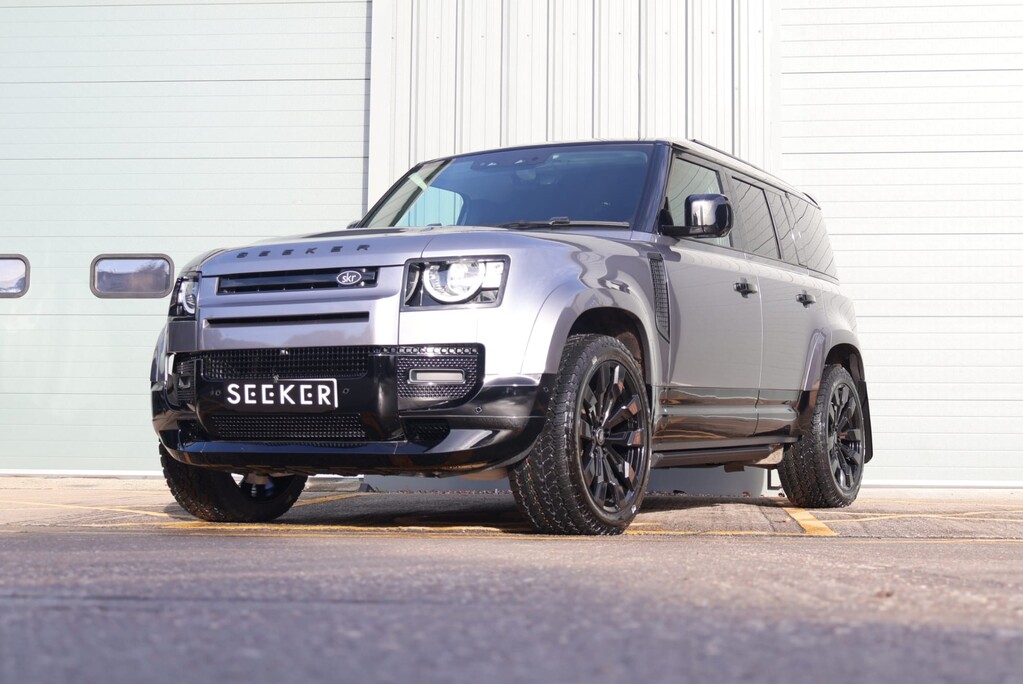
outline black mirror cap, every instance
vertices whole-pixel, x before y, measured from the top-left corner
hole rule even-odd
[[[685,227],[689,236],[696,237],[723,237],[727,235],[733,224],[733,210],[727,197],[719,194],[694,194],[686,198],[685,205]]]

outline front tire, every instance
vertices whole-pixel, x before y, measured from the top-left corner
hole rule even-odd
[[[212,522],[266,522],[278,518],[289,510],[301,494],[307,478],[299,475],[266,478],[265,482],[257,484],[243,479],[238,483],[230,473],[201,468],[183,463],[173,458],[161,444],[160,453],[164,475],[169,488],[176,501],[188,512],[199,519]]]
[[[797,506],[809,508],[832,508],[848,506],[856,499],[861,485],[865,459],[866,430],[862,405],[854,380],[842,366],[832,365],[826,367],[822,377],[815,406],[799,441],[789,449],[779,468],[779,476],[787,498]]]
[[[622,533],[635,517],[644,497],[650,469],[649,412],[642,372],[629,351],[616,339],[599,335],[577,335],[569,338],[562,356],[554,395],[548,408],[545,425],[530,454],[510,470],[509,481],[519,507],[538,531],[550,534],[612,535]]]

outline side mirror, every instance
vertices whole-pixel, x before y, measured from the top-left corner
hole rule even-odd
[[[733,212],[729,201],[725,196],[718,194],[694,194],[686,198],[685,205],[685,224],[681,226],[661,226],[661,232],[667,236],[678,237],[715,238],[727,235],[733,224]]]

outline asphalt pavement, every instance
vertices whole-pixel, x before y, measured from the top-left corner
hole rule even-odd
[[[618,538],[555,538],[530,533],[508,492],[360,493],[339,481],[314,482],[289,514],[271,525],[217,525],[194,520],[177,507],[160,481],[0,477],[0,682],[11,682],[436,682],[902,682],[1023,682],[1023,492],[1016,490],[869,490],[849,509],[807,511],[779,498],[719,498],[651,493],[632,529]]]

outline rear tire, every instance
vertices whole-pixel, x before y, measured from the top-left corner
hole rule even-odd
[[[212,522],[266,522],[276,519],[288,511],[298,498],[304,487],[307,477],[298,475],[268,478],[267,484],[252,484],[244,481],[236,482],[232,474],[188,465],[173,458],[161,444],[160,453],[164,476],[174,498],[187,512],[200,519]]]
[[[861,484],[865,458],[865,425],[861,401],[854,380],[842,366],[833,365],[825,367],[815,405],[799,441],[788,450],[779,468],[779,476],[787,498],[797,506],[809,508],[832,508],[849,506],[856,499]]]
[[[538,531],[550,534],[613,535],[622,533],[635,517],[644,497],[650,469],[649,431],[649,412],[642,372],[629,351],[617,339],[599,335],[577,335],[569,338],[562,356],[554,395],[548,408],[545,425],[530,454],[510,470],[509,481],[519,507]]]

